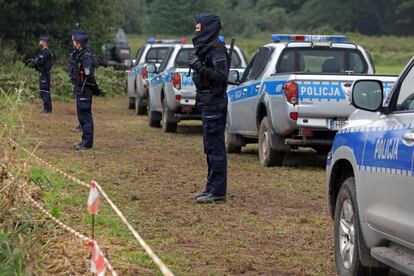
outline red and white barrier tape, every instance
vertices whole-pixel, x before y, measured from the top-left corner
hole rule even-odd
[[[87,242],[88,244],[93,241],[93,240],[86,236],[78,232],[72,228],[62,222],[56,218],[51,214],[48,212],[37,202],[27,193],[24,191],[22,191],[26,198],[31,202],[33,206],[41,212],[48,218],[67,232],[80,239]],[[106,257],[103,257],[103,260],[106,266],[113,276],[117,276],[117,273],[109,262]],[[103,252],[99,251],[99,254],[103,256]],[[95,240],[94,243],[98,243]]]
[[[150,247],[140,235],[133,227],[128,221],[123,214],[107,195],[99,184],[95,182],[97,188],[102,195],[115,212],[120,218],[125,225],[126,225],[133,235],[138,241],[142,247],[147,253],[153,261],[158,267],[164,276],[175,276],[170,270],[154,252]],[[30,155],[41,163],[62,176],[76,183],[85,187],[91,187],[87,183],[67,173],[45,161],[20,145],[12,139],[8,137],[7,139],[14,145]]]
[[[103,261],[110,272],[111,272],[112,276],[116,276],[118,275],[110,263],[108,259],[104,256],[102,252],[99,248],[96,240],[94,241],[90,238],[78,232],[69,226],[65,224],[56,218],[51,214],[48,212],[37,202],[26,192],[23,189],[25,185],[24,185],[20,187],[22,192],[32,205],[42,213],[48,218],[53,221],[56,225],[61,227],[62,229],[76,237],[84,241],[86,241],[88,246],[89,246],[89,244],[93,243],[99,251],[99,254],[94,254],[97,255],[102,255],[103,259]],[[14,176],[11,172],[7,170],[7,174],[13,181],[17,181],[16,180]],[[92,258],[91,263],[95,262]],[[23,184],[27,184],[27,180],[26,182]],[[100,274],[103,275],[105,274]]]

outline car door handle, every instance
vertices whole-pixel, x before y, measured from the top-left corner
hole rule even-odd
[[[248,89],[247,88],[243,88],[245,89],[242,89],[242,93],[247,93]]]
[[[260,88],[260,85],[256,85],[255,89],[257,92]]]

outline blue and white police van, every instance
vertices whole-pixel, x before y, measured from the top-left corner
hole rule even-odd
[[[228,118],[226,132],[226,146],[229,153],[240,152],[242,147],[248,143],[259,143],[259,158],[261,163],[266,166],[282,165],[285,152],[301,147],[310,147],[325,154],[329,151],[336,131],[345,125],[349,116],[355,109],[351,106],[348,98],[352,84],[357,80],[367,78],[379,80],[384,83],[384,92],[388,94],[396,80],[396,76],[385,76],[373,75],[375,71],[372,61],[368,52],[361,47],[347,40],[346,36],[304,35],[276,35],[271,36],[273,42],[260,48],[249,63],[238,84],[228,88]]]
[[[334,221],[334,243],[336,264],[339,275],[383,275],[391,266],[409,275],[414,275],[414,123],[414,58],[405,69],[396,82],[388,98],[385,94],[386,84],[375,78],[358,79],[352,84],[351,103],[357,110],[350,115],[347,125],[337,132],[327,162],[327,189],[330,214]]]
[[[128,103],[129,109],[134,109],[137,115],[143,115],[147,113],[148,82],[154,75],[146,70],[146,66],[150,64],[154,64],[158,66],[165,60],[170,51],[174,46],[186,43],[186,38],[178,39],[161,39],[149,38],[144,45],[139,48],[134,59],[133,60],[131,66],[126,72],[127,79],[126,84],[127,94],[129,102]]]

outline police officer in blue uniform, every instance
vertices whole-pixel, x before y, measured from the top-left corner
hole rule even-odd
[[[49,36],[39,36],[39,45],[41,49],[38,56],[35,59],[31,60],[32,65],[39,73],[39,86],[40,96],[43,102],[43,108],[42,113],[52,113],[52,103],[50,91],[51,78],[52,60],[52,54],[49,49]]]
[[[89,149],[93,147],[94,133],[94,126],[92,114],[92,97],[100,92],[94,75],[95,63],[94,56],[86,46],[89,39],[88,35],[83,30],[79,30],[73,33],[73,42],[75,50],[72,54],[69,60],[68,70],[69,76],[74,86],[74,94],[76,98],[77,113],[82,131],[82,141],[73,146],[77,150]]]
[[[229,58],[227,50],[223,42],[219,40],[218,36],[221,29],[221,22],[219,17],[210,13],[202,13],[195,16],[196,26],[196,34],[192,41],[195,48],[195,53],[189,57],[189,66],[194,72],[192,77],[197,89],[196,100],[196,107],[201,111],[203,128],[203,135],[204,151],[206,155],[208,168],[207,182],[205,190],[195,196],[196,203],[210,203],[226,200],[227,180],[227,159],[224,134],[227,114],[227,97],[226,93],[229,70]]]

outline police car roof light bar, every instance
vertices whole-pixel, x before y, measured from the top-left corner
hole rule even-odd
[[[289,41],[293,41],[314,42],[346,42],[348,38],[344,35],[308,35],[286,34],[273,34],[272,33],[271,38],[273,42]]]
[[[149,44],[185,44],[186,42],[186,38],[178,39],[156,39],[152,37],[147,40],[148,45]]]

